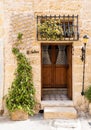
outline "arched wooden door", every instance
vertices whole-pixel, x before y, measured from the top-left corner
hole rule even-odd
[[[72,49],[71,45],[50,45],[52,44],[48,45],[44,44],[42,46],[42,88],[68,88],[68,96],[71,100],[72,96],[72,52],[71,48]]]

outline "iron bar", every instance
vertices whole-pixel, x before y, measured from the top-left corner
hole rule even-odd
[[[65,29],[65,14],[63,17],[63,25],[64,37],[64,41],[65,39],[66,34]]]
[[[77,16],[77,39],[79,39],[79,35],[78,28],[78,14]]]
[[[37,39],[39,39],[39,38],[38,35],[39,37],[38,32],[38,17],[40,16],[37,16]]]
[[[73,40],[75,40],[75,33],[74,22],[74,14],[72,17],[72,23],[73,35]]]
[[[68,37],[70,41],[70,29],[69,18],[69,14],[68,17]]]

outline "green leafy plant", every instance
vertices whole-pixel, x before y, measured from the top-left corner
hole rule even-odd
[[[17,39],[20,40],[22,39],[23,34],[22,33],[18,33]]]
[[[18,46],[21,44],[23,44],[22,40],[23,34],[19,32],[17,36],[17,41],[14,45],[17,47]]]
[[[47,19],[49,20],[45,20],[41,22],[38,26],[38,31],[40,35],[40,36],[42,39],[51,40],[58,40],[62,39],[63,35],[63,31],[60,21],[55,19]]]
[[[87,101],[91,102],[91,84],[85,91],[85,97],[89,100]]]
[[[35,90],[33,85],[32,74],[32,68],[29,63],[24,54],[23,54],[18,50],[20,49],[14,48],[13,47],[12,51],[15,56],[16,56],[17,60],[17,68],[15,72],[15,78],[10,89],[9,90],[6,100],[6,105],[9,111],[12,112],[18,109],[21,109],[28,113],[29,115],[33,115],[34,111],[33,113],[33,109],[35,106]]]

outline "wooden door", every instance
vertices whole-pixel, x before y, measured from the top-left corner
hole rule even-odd
[[[67,53],[66,46],[64,45],[42,45],[42,87],[45,88],[58,88],[67,87]]]

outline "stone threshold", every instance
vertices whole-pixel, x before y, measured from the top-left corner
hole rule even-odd
[[[74,107],[73,101],[71,100],[61,100],[63,101],[57,100],[47,100],[45,101],[41,101],[41,107],[42,111],[45,107]]]

